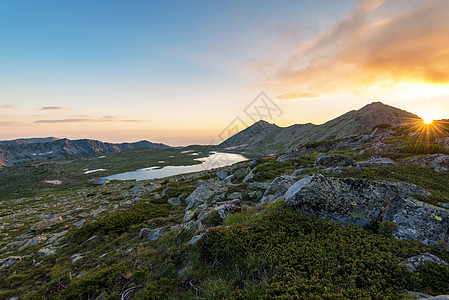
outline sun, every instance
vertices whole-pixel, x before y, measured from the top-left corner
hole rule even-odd
[[[434,122],[433,118],[429,117],[424,117],[423,120],[424,123],[428,125],[432,124],[433,120]]]

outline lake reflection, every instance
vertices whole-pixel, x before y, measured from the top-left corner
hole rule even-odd
[[[170,176],[195,172],[221,167],[247,160],[249,159],[239,154],[216,152],[214,152],[207,157],[194,159],[203,163],[199,164],[186,166],[166,166],[161,168],[157,167],[153,167],[145,168],[134,171],[122,173],[104,177],[110,180],[144,180],[168,177]]]

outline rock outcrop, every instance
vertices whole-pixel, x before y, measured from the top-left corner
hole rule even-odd
[[[314,167],[317,168],[322,168],[348,166],[352,164],[353,162],[352,160],[346,157],[340,155],[336,155],[320,153],[314,163]]]
[[[264,194],[262,200],[261,198],[261,203],[273,202],[274,201],[279,198],[286,193],[288,189],[296,182],[296,178],[292,176],[285,175],[276,178],[270,183]]]
[[[423,267],[427,264],[432,263],[440,265],[448,265],[448,263],[434,255],[430,253],[427,252],[420,255],[417,255],[409,258],[403,261],[403,264],[412,272],[414,272]]]
[[[398,239],[416,240],[424,244],[436,247],[448,247],[449,211],[417,200],[412,197],[417,196],[425,197],[430,195],[427,191],[415,185],[406,183],[397,183],[385,181],[379,182],[353,178],[338,178],[326,177],[320,174],[316,174],[304,178],[296,182],[285,194],[283,199],[291,206],[321,219],[329,219],[344,225],[353,224],[364,226],[371,224],[377,221],[390,221],[395,223],[398,227],[394,234]]]
[[[443,154],[432,154],[424,157],[420,157],[409,160],[404,163],[409,164],[419,164],[417,165],[432,167],[435,171],[440,172],[445,172],[449,170],[449,155]]]

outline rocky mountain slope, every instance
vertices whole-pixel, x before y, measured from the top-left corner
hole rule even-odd
[[[374,102],[358,110],[354,110],[320,125],[315,125],[310,123],[304,124],[298,124],[287,127],[280,127],[262,120],[236,134],[219,145],[223,148],[236,147],[240,151],[261,151],[266,154],[273,153],[286,152],[308,143],[330,140],[368,133],[376,126],[384,124],[388,124],[393,127],[422,120],[416,115],[408,112],[379,102]]]
[[[320,143],[277,156],[260,158],[213,170],[137,182],[115,182],[104,186],[81,185],[65,190],[42,190],[32,195],[0,199],[0,299],[339,299],[422,299],[449,293],[449,147],[447,131],[434,131],[424,124],[420,127],[379,127],[368,133],[341,140]]]
[[[121,143],[117,144],[88,139],[72,140],[66,138],[62,139],[52,138],[35,138],[33,139],[21,139],[9,141],[0,141],[0,166],[9,166],[28,161],[49,158],[74,156],[90,157],[102,153],[115,153],[127,150],[141,148],[154,148],[160,149],[169,148],[169,146],[163,144],[146,141],[142,141],[131,143]]]

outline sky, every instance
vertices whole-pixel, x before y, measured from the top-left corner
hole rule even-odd
[[[404,109],[426,118],[449,118],[449,0],[343,0],[213,1],[85,0],[71,1],[49,0],[0,0],[0,140],[30,137],[89,138],[112,142],[147,140],[174,145],[217,143],[261,118],[281,126],[306,123],[321,124],[350,110],[358,109],[371,102],[378,101]]]

